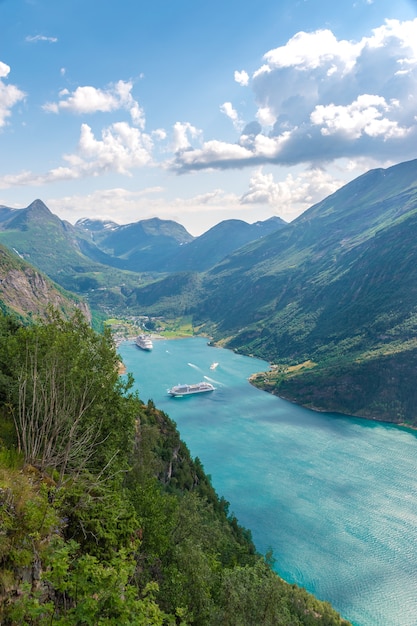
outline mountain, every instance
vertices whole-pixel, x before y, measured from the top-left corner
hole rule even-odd
[[[190,303],[188,285],[182,284],[182,293],[188,293],[188,312],[193,314],[195,325],[201,327],[229,348],[261,357],[278,365],[269,377],[262,376],[263,386],[289,399],[314,408],[397,422],[417,423],[417,412],[413,388],[417,363],[417,250],[415,244],[417,232],[417,159],[386,169],[373,170],[353,181],[310,209],[289,225],[236,251],[201,276],[195,290],[194,302]],[[171,277],[164,294],[164,281],[135,290],[135,298],[156,314],[175,301],[168,293],[175,277]],[[157,300],[152,298],[156,290],[159,295]]]
[[[158,218],[153,218],[126,225],[112,227],[110,222],[103,222],[103,228],[100,229],[97,222],[93,223],[93,229],[90,222],[80,219],[75,226],[78,230],[87,230],[91,239],[88,246],[82,245],[83,252],[90,257],[124,269],[141,272],[160,271],[170,256],[176,251],[178,247],[194,239],[184,227],[171,220],[162,220]],[[99,256],[98,250],[107,256]]]
[[[41,200],[37,199],[24,209],[12,209],[4,206],[0,207],[0,242],[19,253],[24,258],[38,267],[65,288],[82,294],[89,293],[98,305],[94,292],[98,289],[112,289],[112,304],[123,307],[124,301],[120,286],[125,285],[128,291],[142,282],[138,274],[171,273],[175,271],[203,270],[211,267],[230,253],[250,241],[257,239],[286,225],[281,219],[276,217],[250,225],[240,220],[229,220],[221,223],[203,235],[196,238],[189,234],[184,227],[173,221],[154,218],[120,226],[114,222],[82,218],[73,226],[52,213]]]
[[[417,160],[385,170],[372,171],[347,185],[307,211],[286,228],[237,251],[206,274],[207,295],[199,308],[200,315],[214,320],[223,334],[239,333],[240,343],[245,335],[269,334],[268,351],[275,358],[285,356],[289,358],[311,356],[313,337],[319,347],[330,332],[336,340],[346,332],[346,316],[347,310],[355,310],[355,322],[359,320],[371,296],[381,292],[381,288],[388,280],[396,290],[408,278],[399,274],[383,253],[388,239],[392,248],[391,257],[396,259],[397,264],[405,260],[404,235],[411,226],[417,210]],[[224,313],[216,313],[219,291],[226,298]],[[390,310],[398,308],[398,301],[386,300],[382,302],[375,296],[379,306],[388,306]],[[339,332],[334,328],[336,310],[344,319]],[[377,251],[382,254],[376,269],[369,266]],[[379,312],[373,305],[367,315],[374,317]],[[257,348],[257,338],[248,340],[252,348]],[[379,280],[370,281],[370,276],[378,272]],[[410,294],[409,305],[414,304],[414,294]],[[275,346],[271,345],[272,335],[276,340]],[[261,338],[260,343],[265,348],[266,343]],[[358,297],[366,293],[361,302]],[[414,254],[412,245],[409,254]]]
[[[72,276],[78,272],[92,271],[97,268],[81,253],[73,227],[67,222],[62,221],[50,211],[40,199],[33,201],[26,209],[11,210],[6,207],[0,208],[0,241],[5,245],[16,250],[21,257],[47,273],[53,279],[68,288],[73,287],[65,283],[64,276],[68,274]]]
[[[33,318],[46,319],[47,311],[49,305],[69,316],[77,307],[82,310],[88,320],[91,316],[87,305],[80,299],[52,283],[52,281],[18,256],[0,244],[0,310],[4,313],[13,313],[23,320],[27,320]]]
[[[53,280],[67,290],[84,295],[88,295],[92,308],[100,307],[97,303],[98,299],[103,307],[123,305],[122,287],[140,284],[140,278],[137,274],[133,276],[126,272],[122,272],[106,263],[106,254],[98,252],[104,258],[102,263],[100,258],[93,260],[82,252],[82,240],[77,230],[70,223],[61,220],[49,210],[39,198],[23,209],[12,209],[0,206],[0,242],[16,252],[24,259],[46,274]]]
[[[177,252],[169,258],[169,262],[161,269],[173,271],[203,271],[211,268],[231,253],[250,242],[261,238],[288,225],[281,218],[273,217],[265,221],[259,221],[251,225],[241,220],[233,219],[222,221],[186,245],[179,248]]]
[[[154,218],[122,226],[118,226],[112,222],[102,222],[95,220],[81,219],[74,226],[81,234],[80,247],[84,254],[96,261],[116,267],[141,272],[163,272],[202,271],[212,267],[232,252],[251,241],[258,239],[286,225],[284,221],[277,217],[273,217],[265,221],[259,221],[251,225],[241,220],[226,220],[218,224],[202,235],[194,238],[180,225],[173,221]],[[84,239],[87,232],[89,239]]]

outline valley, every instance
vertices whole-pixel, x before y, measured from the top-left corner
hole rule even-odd
[[[87,301],[97,327],[110,317],[137,315],[168,319],[190,318],[193,332],[205,334],[230,349],[266,360],[279,368],[280,375],[264,384],[269,391],[308,407],[396,423],[417,424],[413,386],[417,360],[417,254],[414,243],[417,233],[417,161],[413,160],[385,169],[371,170],[312,207],[288,225],[277,217],[251,225],[239,220],[224,221],[195,239],[177,223],[154,219],[123,226],[85,219],[72,226],[53,215],[40,199],[25,209],[0,208],[0,241],[61,286]],[[298,367],[308,360],[314,367]],[[48,232],[47,242],[40,234]]]

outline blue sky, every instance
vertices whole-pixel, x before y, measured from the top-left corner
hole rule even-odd
[[[237,218],[251,223],[277,214],[288,222],[342,185],[367,170],[417,158],[417,0],[244,0],[117,0],[0,0],[0,205],[22,208],[38,197],[56,214],[72,223],[82,217],[108,219],[123,224],[153,217],[178,221],[195,236],[224,219]]]

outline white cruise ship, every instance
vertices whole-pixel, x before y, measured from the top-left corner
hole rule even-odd
[[[214,386],[207,382],[202,382],[194,384],[180,384],[173,387],[167,390],[168,394],[174,397],[178,397],[190,395],[207,392],[214,391]]]
[[[153,349],[153,344],[151,339],[149,336],[143,334],[141,335],[137,336],[135,342],[137,346],[143,350],[150,351]]]

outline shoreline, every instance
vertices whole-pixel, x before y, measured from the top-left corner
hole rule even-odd
[[[270,370],[263,372],[255,372],[249,376],[248,381],[251,385],[262,391],[278,397],[287,402],[318,413],[333,413],[342,417],[365,420],[370,422],[383,424],[398,427],[404,430],[417,431],[417,424],[416,426],[402,422],[396,422],[391,420],[387,420],[376,417],[365,416],[328,410],[309,406],[273,392],[266,389],[261,386],[255,385],[253,381],[258,377],[263,375],[267,375],[269,371],[273,371],[274,365],[269,363]],[[161,340],[165,339],[170,341],[173,340],[202,337],[206,338],[209,346],[222,348],[228,350],[220,345],[211,343],[210,336],[202,335],[188,335],[174,334],[171,336],[167,336],[155,333],[147,333],[152,340]],[[136,333],[122,339],[120,343],[124,341],[132,341],[136,338]],[[126,368],[122,362],[120,364],[119,374],[122,375],[126,373]],[[245,355],[249,357],[254,355]]]
[[[403,422],[398,422],[381,419],[377,417],[372,417],[359,415],[355,415],[348,413],[317,408],[315,407],[309,406],[273,392],[254,384],[253,381],[257,376],[264,374],[264,372],[258,372],[251,375],[248,380],[250,384],[261,391],[275,396],[285,401],[308,410],[318,413],[329,414],[333,414],[348,418],[364,420],[375,423],[384,424],[395,427],[398,427],[405,430],[409,430],[414,432],[417,431],[417,426]]]

